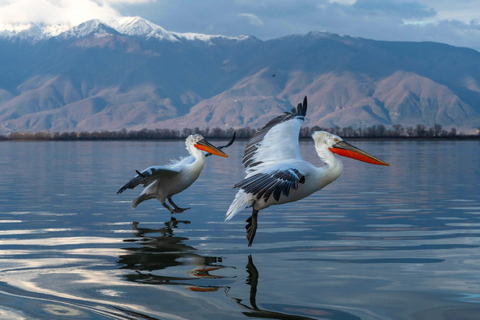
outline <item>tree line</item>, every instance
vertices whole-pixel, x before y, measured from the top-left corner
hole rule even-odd
[[[198,133],[208,139],[229,139],[235,131],[237,139],[247,139],[253,136],[258,130],[249,127],[224,129],[216,127],[203,129],[197,128],[191,129],[186,127],[182,130],[168,129],[152,129],[108,131],[107,130],[90,132],[85,131],[79,132],[51,132],[47,131],[31,132],[16,132],[0,135],[0,140],[22,140],[43,141],[54,140],[58,141],[67,140],[130,140],[128,139],[140,140],[183,139],[192,134]],[[409,126],[405,127],[399,124],[389,127],[379,124],[364,128],[342,127],[323,128],[318,126],[310,127],[302,127],[300,133],[300,139],[310,138],[314,131],[327,131],[344,138],[382,138],[386,139],[397,138],[449,139],[454,138],[476,138],[480,137],[480,128],[477,130],[478,136],[468,136],[458,132],[454,127],[449,130],[444,129],[441,125],[435,125],[431,128],[424,125]]]

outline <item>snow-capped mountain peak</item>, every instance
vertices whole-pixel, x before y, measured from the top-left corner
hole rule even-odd
[[[248,39],[250,37],[242,35],[238,37],[232,37],[221,35],[211,35],[195,33],[183,33],[171,32],[171,34],[182,40],[195,41],[201,41],[205,42],[210,43],[212,39],[220,39],[235,40],[240,41]]]
[[[88,20],[78,25],[74,26],[66,24],[57,24],[53,25],[37,24],[33,23],[9,25],[0,24],[0,39],[18,39],[35,42],[55,37],[62,39],[80,38],[92,34],[99,36],[111,34],[116,35],[124,35],[144,38],[148,39],[153,38],[160,41],[165,40],[174,42],[195,41],[201,41],[211,45],[213,39],[222,39],[238,41],[250,39],[246,36],[232,37],[220,35],[210,35],[195,33],[185,33],[171,32],[166,30],[160,26],[140,17],[121,17],[107,23],[97,19]]]
[[[57,36],[62,33],[70,29],[72,26],[65,24],[54,24],[50,25],[31,23],[25,24],[0,24],[0,38],[17,38],[25,40],[30,40],[37,41],[42,39],[46,39]]]
[[[137,36],[149,38],[154,37],[154,38],[170,40],[171,41],[179,41],[172,34],[163,28],[149,21],[137,16],[138,17],[122,17],[115,20],[110,23],[110,26],[115,29],[120,33],[132,36]]]
[[[117,31],[104,23],[100,20],[96,19],[92,19],[82,23],[67,30],[59,35],[60,38],[80,38],[86,36],[90,34],[104,35],[109,34],[118,34],[118,31]]]

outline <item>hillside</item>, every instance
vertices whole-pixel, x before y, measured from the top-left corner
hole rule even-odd
[[[76,27],[31,25],[0,32],[0,134],[15,131],[86,131],[155,128],[256,127],[301,101],[304,95],[309,96],[309,110],[306,125],[353,127],[400,124],[405,126],[423,124],[430,127],[438,123],[446,128],[455,127],[467,132],[480,126],[480,53],[471,49],[459,48],[437,43],[385,42],[317,32],[264,41],[251,37],[231,37],[173,33],[138,17],[120,19],[107,24],[97,20],[88,21]]]

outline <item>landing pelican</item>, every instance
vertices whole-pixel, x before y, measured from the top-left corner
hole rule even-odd
[[[140,195],[132,201],[132,207],[135,208],[142,202],[146,200],[157,198],[162,204],[166,208],[172,213],[180,213],[191,208],[182,208],[176,205],[172,200],[172,196],[177,194],[188,188],[199,176],[205,164],[205,157],[212,154],[223,157],[229,157],[221,149],[227,147],[232,144],[235,138],[235,133],[228,145],[217,148],[204,139],[200,134],[187,136],[186,143],[186,147],[191,156],[184,158],[178,162],[162,166],[152,166],[141,172],[137,171],[137,175],[129,181],[118,190],[117,195],[127,189],[132,189],[141,184],[146,187]],[[166,203],[166,199],[174,207],[172,208]]]
[[[349,144],[338,136],[324,131],[315,131],[312,136],[317,154],[326,165],[322,167],[316,167],[302,159],[299,148],[298,140],[301,126],[304,120],[307,109],[307,96],[302,103],[298,104],[297,108],[273,119],[269,122],[248,141],[242,161],[247,176],[233,187],[240,188],[226,214],[226,220],[229,220],[239,212],[249,207],[253,208],[252,214],[247,220],[247,232],[248,246],[251,246],[256,233],[258,212],[270,206],[296,201],[304,198],[321,189],[331,183],[339,177],[343,169],[343,163],[334,154],[348,157],[373,164],[389,166],[389,164]]]

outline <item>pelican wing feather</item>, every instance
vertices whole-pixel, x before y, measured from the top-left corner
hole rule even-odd
[[[174,168],[170,168],[163,166],[152,166],[140,172],[137,171],[138,174],[124,185],[118,190],[117,194],[121,193],[127,189],[132,189],[141,184],[144,188],[159,179],[167,179],[172,178],[178,175],[179,171]]]
[[[246,146],[242,160],[243,165],[246,170],[247,174],[256,170],[256,167],[262,164],[273,164],[283,160],[302,159],[299,148],[298,140],[301,126],[304,121],[307,109],[307,97],[305,97],[302,103],[298,104],[297,108],[293,108],[290,112],[286,112],[270,121],[249,140]]]
[[[282,193],[287,198],[292,187],[294,190],[298,189],[298,183],[305,183],[305,177],[300,171],[293,167],[286,167],[281,169],[275,169],[269,172],[263,172],[254,174],[243,180],[235,185],[235,188],[242,188],[245,193],[254,195],[258,201],[262,196],[265,201],[267,201],[273,193],[274,200],[278,201]]]

